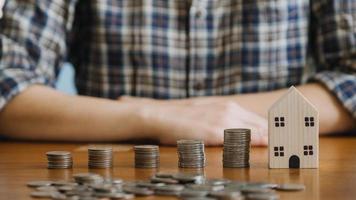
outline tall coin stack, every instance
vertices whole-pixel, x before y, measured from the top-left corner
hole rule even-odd
[[[88,167],[91,168],[109,168],[113,167],[113,151],[112,147],[89,147],[88,150]]]
[[[179,159],[178,166],[181,168],[201,168],[205,167],[206,160],[205,157],[204,142],[200,140],[179,140],[177,141],[178,159]]]
[[[46,154],[48,162],[48,168],[51,169],[65,169],[72,168],[73,162],[71,153],[66,151],[50,151],[46,153]]]
[[[249,129],[225,129],[224,132],[223,158],[223,167],[232,168],[238,168],[249,167],[249,158],[250,148],[251,134],[251,130]]]
[[[138,168],[155,168],[159,167],[159,147],[156,145],[137,145],[139,146],[134,146],[135,158],[135,167]]]

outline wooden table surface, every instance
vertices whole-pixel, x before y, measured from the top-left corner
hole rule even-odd
[[[251,168],[237,169],[224,169],[222,166],[222,147],[206,148],[207,166],[203,172],[209,178],[226,178],[236,180],[281,183],[304,183],[307,190],[299,192],[280,192],[281,199],[356,199],[356,138],[350,137],[328,137],[320,139],[320,169],[268,169],[267,164],[267,148],[252,148],[250,164]],[[29,195],[32,190],[26,187],[27,182],[35,180],[70,180],[73,173],[82,172],[95,172],[107,177],[121,178],[125,180],[140,180],[147,179],[155,173],[155,170],[147,169],[134,169],[133,164],[134,154],[130,145],[114,144],[115,155],[114,156],[114,168],[107,170],[89,170],[87,167],[87,144],[49,143],[2,142],[0,142],[0,199],[12,200],[17,199],[30,199]],[[45,153],[51,150],[67,150],[73,152],[74,165],[73,169],[61,170],[51,170],[47,169]],[[176,148],[172,147],[160,147],[161,159],[161,166],[159,170],[165,172],[194,171],[194,169],[188,170],[182,170],[177,167],[177,157]],[[154,199],[158,197],[149,197],[146,199]]]

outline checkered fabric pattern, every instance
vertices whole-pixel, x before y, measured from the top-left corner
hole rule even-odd
[[[149,97],[161,99],[182,98],[201,96],[224,95],[268,91],[300,84],[310,81],[320,81],[336,95],[347,109],[356,117],[356,0],[190,0],[64,0],[7,0],[5,4],[3,17],[0,22],[0,110],[15,96],[32,84],[42,84],[53,86],[60,68],[65,61],[71,61],[76,69],[76,84],[80,94],[114,99],[122,95]]]

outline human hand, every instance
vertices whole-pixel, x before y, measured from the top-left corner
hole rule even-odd
[[[197,139],[204,140],[206,145],[221,145],[223,142],[223,135],[224,129],[231,128],[247,128],[251,129],[251,143],[255,146],[262,146],[267,145],[268,140],[267,133],[267,120],[254,113],[249,111],[232,101],[228,101],[217,98],[200,98],[181,100],[156,100],[144,98],[126,97],[121,97],[120,101],[128,103],[140,104],[142,108],[142,114],[145,128],[154,139],[158,139],[161,143],[165,144],[174,145],[178,139]]]

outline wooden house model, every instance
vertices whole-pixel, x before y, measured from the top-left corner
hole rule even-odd
[[[285,95],[280,98],[277,102],[273,104],[269,110],[268,117],[269,151],[269,168],[318,168],[319,164],[319,157],[318,159],[319,151],[319,122],[318,113],[314,106],[294,87],[292,86]]]

